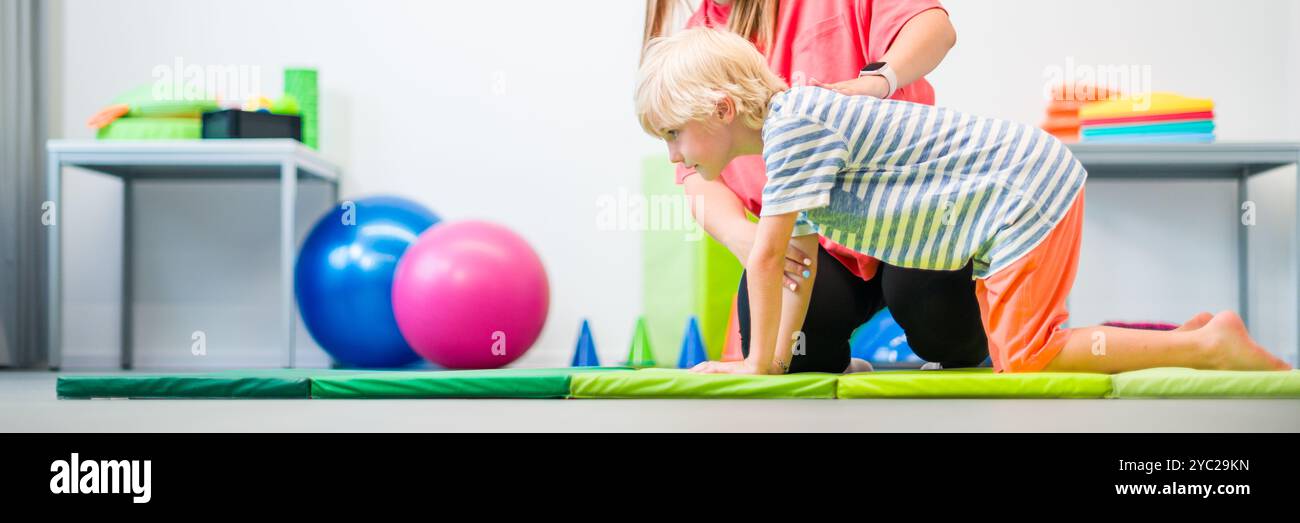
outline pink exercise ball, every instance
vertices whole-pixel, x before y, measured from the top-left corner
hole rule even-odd
[[[392,305],[399,330],[414,351],[435,364],[451,369],[480,369],[501,367],[521,357],[536,341],[545,322],[549,305],[549,285],[541,259],[524,239],[503,226],[481,221],[441,222],[423,232],[405,252],[395,270],[392,293]]]

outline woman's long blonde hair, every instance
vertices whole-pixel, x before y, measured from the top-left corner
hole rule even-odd
[[[728,23],[729,30],[744,37],[755,45],[766,56],[774,38],[777,11],[779,0],[732,0],[732,8]],[[688,0],[646,0],[646,12],[643,36],[643,48],[652,38],[667,35],[670,29],[682,29],[664,27],[674,20],[678,9],[690,9],[691,5]]]

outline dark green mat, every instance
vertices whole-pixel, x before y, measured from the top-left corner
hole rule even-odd
[[[570,376],[576,373],[618,371],[619,367],[589,368],[470,370],[462,371],[381,371],[314,369],[275,369],[239,370],[185,374],[124,374],[89,376],[60,376],[57,383],[57,393],[60,398],[171,398],[184,399],[207,398],[261,398],[280,399],[339,398],[560,398],[568,396]]]
[[[569,396],[571,377],[578,374],[632,370],[619,367],[579,367],[543,369],[512,369],[406,372],[401,371],[317,377],[311,381],[311,397],[316,398],[337,399],[364,398],[564,398]]]
[[[315,377],[326,376],[353,375],[372,371],[317,369],[258,369],[254,370],[238,370],[183,374],[143,374],[127,373],[111,375],[59,376],[56,389],[59,398],[248,398],[305,399],[310,397],[310,380]]]

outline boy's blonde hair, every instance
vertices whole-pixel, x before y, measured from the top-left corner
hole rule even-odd
[[[770,70],[762,55],[749,41],[732,32],[705,28],[684,30],[669,37],[654,38],[646,46],[639,72],[635,98],[637,115],[643,129],[651,135],[662,138],[665,130],[676,128],[691,120],[704,120],[715,111],[718,102],[728,96],[735,102],[737,114],[751,128],[760,128],[767,114],[769,102],[774,95],[789,88],[785,82]]]

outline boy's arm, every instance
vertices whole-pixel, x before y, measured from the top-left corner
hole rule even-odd
[[[724,246],[743,264],[747,262],[758,226],[749,220],[740,198],[719,180],[708,181],[697,175],[685,176],[683,184],[685,194],[689,197],[692,213],[697,223],[713,238]],[[799,288],[812,276],[803,276],[802,271],[811,270],[812,254],[816,254],[816,249],[809,250],[806,246],[797,248],[792,240],[784,253],[785,257],[783,285],[788,288],[792,284]]]
[[[810,269],[812,275],[805,285],[800,285],[795,292],[782,292],[781,285],[783,272],[785,248],[791,242],[806,252],[817,252],[817,235],[808,235],[791,238],[798,212],[760,217],[756,238],[746,267],[750,309],[750,351],[745,363],[748,370],[760,374],[780,374],[788,370],[792,355],[792,344],[802,328],[817,271],[816,256]]]

